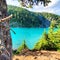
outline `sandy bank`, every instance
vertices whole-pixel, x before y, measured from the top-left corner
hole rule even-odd
[[[34,52],[36,51],[32,52],[30,51],[28,52],[24,53],[26,54],[15,55],[13,56],[13,60],[60,60],[60,52],[54,51],[38,51]]]

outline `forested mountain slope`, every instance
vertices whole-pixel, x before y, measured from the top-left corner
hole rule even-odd
[[[57,15],[52,14],[48,13],[39,13],[31,12],[25,9],[18,7],[14,6],[10,6],[9,4],[8,9],[8,14],[13,14],[13,17],[10,22],[10,26],[13,27],[29,27],[27,28],[32,27],[40,27],[45,28],[50,26],[50,21],[53,19],[57,21],[57,22],[60,21],[60,19],[59,21],[60,17]]]

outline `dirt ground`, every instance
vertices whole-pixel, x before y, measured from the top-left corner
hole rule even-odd
[[[35,51],[37,52],[33,51],[35,52],[29,51],[30,52],[25,52],[19,55],[15,55],[13,56],[13,60],[60,60],[60,52],[54,51],[45,51],[41,50],[43,51]]]

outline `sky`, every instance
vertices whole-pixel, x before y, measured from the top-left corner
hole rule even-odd
[[[30,11],[37,12],[47,12],[55,14],[60,15],[60,0],[51,0],[52,2],[47,5],[49,6],[44,7],[44,6],[40,4],[39,6],[34,5],[33,8],[28,8],[30,9],[26,8],[27,9]],[[16,0],[6,0],[8,5],[20,6],[19,2]]]

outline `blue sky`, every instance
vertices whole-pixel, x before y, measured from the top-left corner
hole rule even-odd
[[[50,0],[53,2],[49,3],[49,5],[45,7],[43,5],[35,6],[34,4],[33,8],[28,8],[30,9],[26,8],[27,9],[30,11],[39,12],[47,12],[56,14],[60,15],[60,0]],[[8,5],[20,6],[19,2],[16,0],[6,0]]]

